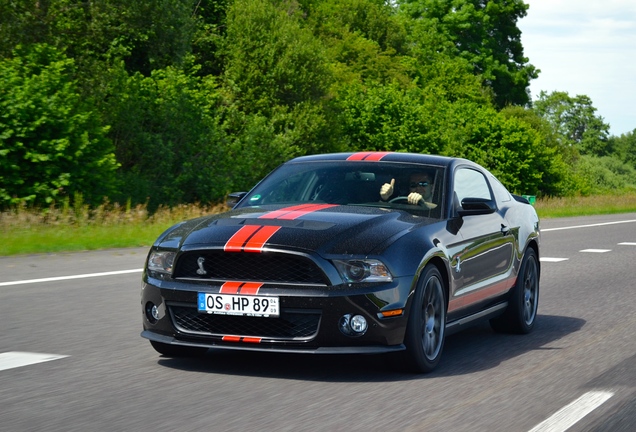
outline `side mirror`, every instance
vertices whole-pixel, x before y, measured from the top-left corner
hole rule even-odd
[[[494,201],[489,199],[467,197],[462,200],[460,209],[458,209],[458,213],[460,217],[476,215],[490,214],[496,212],[496,206]]]
[[[246,192],[234,192],[229,194],[226,200],[226,205],[231,208],[232,208],[248,193]]]

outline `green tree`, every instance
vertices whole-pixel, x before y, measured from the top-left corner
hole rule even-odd
[[[141,0],[132,2],[125,0],[104,0],[92,2],[79,2],[75,0],[0,0],[0,55],[7,55],[18,44],[46,43],[54,46],[75,60],[80,72],[86,70],[87,78],[96,71],[95,61],[114,56],[125,60],[128,70],[132,72],[140,72],[147,76],[153,70],[177,63],[189,52],[195,24],[192,14],[195,6],[194,0]]]
[[[605,156],[609,154],[611,148],[608,144],[609,132],[609,125],[605,123],[602,117],[596,115],[596,109],[588,96],[580,95],[572,97],[566,92],[560,92],[556,91],[549,94],[542,90],[537,101],[533,104],[535,112],[550,123],[553,129],[561,138],[564,145],[573,145],[583,154],[587,154],[599,156]]]
[[[306,101],[317,102],[326,95],[331,78],[324,47],[312,33],[301,25],[302,16],[298,5],[292,2],[280,4],[266,0],[236,0],[227,13],[227,36],[225,41],[226,63],[225,78],[230,89],[246,111],[266,113],[274,106],[283,105],[290,107]]]
[[[267,166],[270,170],[283,161],[282,157],[330,151],[341,148],[332,133],[334,129],[328,104],[329,89],[333,79],[332,70],[326,50],[320,40],[304,25],[303,14],[299,4],[294,2],[284,3],[267,0],[236,0],[229,9],[226,18],[227,28],[224,43],[225,62],[223,104],[229,114],[223,121],[224,129],[229,136],[244,137],[249,141],[242,143],[238,142],[234,147],[253,144],[255,130],[259,129],[264,133],[263,141],[272,136],[277,138],[272,142],[279,148],[270,150],[270,156],[276,155]],[[264,127],[263,118],[272,126]]]
[[[442,145],[436,134],[437,130],[431,123],[431,118],[424,100],[422,91],[416,87],[406,90],[400,87],[397,83],[384,85],[370,83],[365,86],[361,85],[351,86],[341,91],[337,100],[341,113],[340,120],[343,133],[353,149],[421,152],[426,153],[441,153]]]
[[[14,51],[13,57],[0,60],[0,207],[23,202],[35,204],[47,204],[56,199],[81,193],[86,202],[97,204],[114,189],[114,171],[117,167],[112,142],[106,138],[107,127],[102,126],[94,112],[90,100],[85,100],[78,94],[74,62],[49,45],[36,44],[26,48],[20,47]]]
[[[528,89],[530,80],[537,78],[539,72],[524,56],[521,40],[521,32],[517,26],[517,21],[527,15],[528,6],[521,0],[400,0],[399,9],[411,19],[427,21],[428,25],[433,27],[435,32],[444,36],[448,44],[439,44],[439,49],[447,49],[451,55],[463,58],[473,65],[474,73],[482,78],[484,84],[493,90],[496,104],[501,108],[509,104],[526,105],[530,100]]]
[[[608,145],[612,153],[621,160],[629,164],[636,169],[636,128],[634,130],[625,134],[621,134],[620,136],[609,136]]]
[[[195,27],[192,39],[192,52],[196,59],[196,63],[201,66],[197,73],[201,76],[211,75],[218,76],[222,76],[224,69],[224,58],[222,54],[223,39],[225,35],[226,25],[226,16],[227,10],[232,1],[230,0],[199,0],[194,8],[193,14]]]
[[[117,97],[108,98],[108,119],[113,125],[110,135],[116,145],[117,160],[122,164],[119,173],[122,180],[121,189],[115,198],[121,201],[131,197],[134,203],[147,202],[152,209],[161,204],[172,205],[179,203],[201,201],[206,202],[221,201],[228,191],[225,182],[232,162],[225,153],[225,136],[219,125],[216,107],[219,97],[214,80],[198,78],[179,69],[170,67],[152,72],[151,77],[145,77],[139,73],[128,75],[121,64],[118,68],[112,68],[111,93]]]

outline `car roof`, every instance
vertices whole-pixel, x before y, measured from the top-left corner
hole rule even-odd
[[[435,155],[410,153],[396,152],[378,152],[365,151],[361,152],[335,153],[303,156],[295,158],[286,163],[324,162],[325,161],[371,161],[392,162],[413,163],[433,165],[449,167],[459,164],[466,164],[476,166],[478,165],[468,160],[459,158]]]

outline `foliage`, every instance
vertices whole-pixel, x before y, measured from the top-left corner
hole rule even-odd
[[[46,43],[54,46],[90,70],[81,70],[89,73],[99,67],[93,61],[101,61],[110,56],[119,56],[125,61],[130,72],[141,72],[147,76],[154,69],[165,67],[180,61],[188,51],[194,28],[192,16],[193,0],[141,0],[132,2],[125,0],[104,0],[93,2],[80,2],[73,0],[38,1],[26,0],[3,0],[0,4],[0,34],[5,42],[0,45],[0,56],[9,54],[8,48],[20,44]]]
[[[611,136],[608,141],[609,152],[621,160],[636,168],[636,128],[634,130],[618,137],[614,136]]]
[[[161,206],[192,202],[221,202],[229,192],[248,189],[273,168],[291,157],[311,153],[364,150],[407,151],[469,157],[485,165],[515,192],[549,196],[592,194],[611,189],[630,190],[636,161],[634,134],[609,138],[609,129],[586,96],[571,97],[565,93],[542,94],[530,109],[527,84],[539,73],[524,56],[517,21],[525,15],[528,7],[522,0],[260,0],[103,0],[99,2],[0,0],[0,200],[1,209],[15,202],[44,203],[81,199],[81,205],[98,205],[106,195],[112,201],[146,205],[152,212]]]
[[[149,201],[150,207],[154,209],[160,204],[173,205],[184,202],[220,200],[225,194],[225,186],[221,180],[230,168],[231,163],[224,151],[225,136],[218,123],[215,104],[218,97],[213,79],[200,79],[172,67],[154,71],[149,78],[137,73],[129,76],[121,66],[113,69],[112,94],[119,96],[108,99],[108,121],[114,125],[111,131],[117,150],[117,158],[122,166],[119,177],[123,180],[119,195],[113,198],[120,200],[130,197],[137,203]]]
[[[300,21],[300,12],[293,3],[284,3],[280,6],[267,0],[236,0],[228,10],[227,23],[227,35],[225,43],[226,59],[225,77],[234,96],[248,112],[269,113],[272,107],[281,106],[291,107],[306,101],[318,101],[325,96],[330,79],[328,65],[323,46],[310,31],[302,27]]]
[[[22,202],[42,204],[81,192],[87,201],[96,204],[114,190],[114,171],[117,167],[112,143],[106,136],[108,128],[101,125],[89,102],[84,100],[77,92],[74,61],[48,45],[37,44],[29,47],[17,47],[13,57],[0,60],[0,206]]]
[[[525,16],[528,6],[521,0],[403,0],[399,2],[401,11],[412,19],[428,21],[434,28],[436,33],[443,35],[450,43],[444,46],[453,56],[457,55],[473,65],[475,74],[481,77],[484,83],[493,90],[497,106],[502,108],[509,104],[524,105],[530,101],[527,88],[531,79],[537,78],[538,72],[523,55],[523,48],[521,42],[521,33],[516,25],[517,21]]]
[[[549,94],[542,90],[538,100],[534,102],[534,110],[542,117],[546,119],[553,126],[554,130],[563,140],[563,145],[573,145],[583,154],[587,154],[599,156],[605,156],[609,154],[608,138],[609,134],[609,125],[604,122],[602,117],[595,115],[596,110],[593,106],[591,99],[587,96],[581,94],[571,98],[567,92],[553,92]]]

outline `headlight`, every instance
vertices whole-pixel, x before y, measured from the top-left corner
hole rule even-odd
[[[149,271],[153,271],[165,274],[171,274],[173,270],[174,263],[176,255],[176,252],[168,251],[152,251],[148,259],[147,268]]]
[[[343,279],[346,283],[367,282],[392,282],[392,277],[387,267],[381,261],[374,259],[363,259],[361,260],[334,260],[334,263]]]

